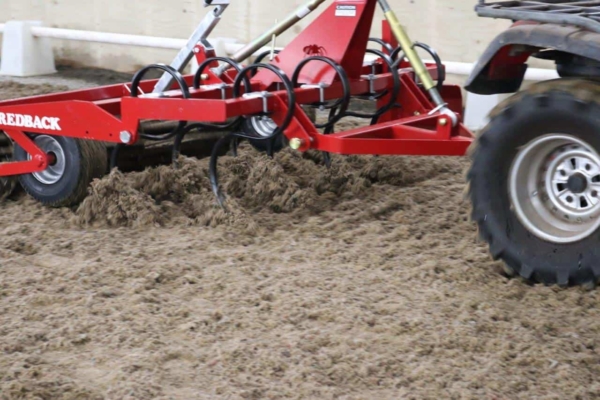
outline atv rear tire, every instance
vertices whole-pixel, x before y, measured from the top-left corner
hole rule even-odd
[[[490,122],[473,144],[470,153],[472,164],[468,173],[469,195],[472,205],[472,219],[477,223],[481,238],[488,243],[493,259],[502,259],[509,268],[527,280],[548,285],[557,284],[563,286],[596,285],[600,274],[600,83],[581,79],[560,79],[537,84],[502,103],[492,113]]]

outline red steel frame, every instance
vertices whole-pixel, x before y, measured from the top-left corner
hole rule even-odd
[[[143,95],[131,97],[129,84],[118,84],[86,90],[80,90],[0,102],[0,129],[32,156],[26,161],[0,163],[0,176],[27,174],[44,170],[52,160],[24,133],[56,135],[115,143],[121,143],[121,132],[128,132],[131,139],[127,144],[137,143],[140,122],[144,120],[162,120],[208,122],[224,122],[234,116],[260,114],[263,110],[263,98],[232,98],[232,83],[237,72],[233,69],[218,78],[208,69],[199,89],[190,88],[190,99],[184,99],[177,84],[161,97]],[[416,82],[414,72],[407,63],[400,64],[401,91],[396,103],[402,105],[389,111],[375,125],[327,135],[320,134],[299,105],[320,102],[320,90],[315,88],[296,88],[296,108],[293,120],[285,132],[286,137],[301,139],[301,152],[311,149],[340,154],[417,155],[463,156],[472,140],[472,135],[462,123],[453,125],[448,115],[438,114],[428,115],[434,108],[426,93]],[[377,2],[376,0],[337,0],[326,10],[271,62],[291,77],[299,62],[309,56],[318,54],[332,59],[341,65],[349,76],[352,95],[367,94],[371,87],[380,92],[393,86],[393,77],[384,63],[378,62],[376,76],[372,84],[361,76],[371,74],[371,67],[362,65]],[[275,75],[267,70],[262,70],[251,80],[252,91],[267,90],[273,94],[266,100],[271,117],[276,123],[282,123],[287,111],[287,91],[278,89]],[[332,68],[324,63],[312,62],[306,65],[300,76],[299,83],[326,83],[330,85],[324,89],[324,97],[328,100],[343,97],[342,85]],[[442,96],[459,118],[462,111],[462,92],[458,86],[444,85]],[[340,4],[356,6],[356,16],[336,16],[336,6]],[[140,83],[140,93],[150,93],[157,80],[147,80]],[[388,25],[383,22],[384,40],[396,45]],[[202,63],[208,56],[203,47],[198,46],[197,60]],[[227,83],[224,99],[221,89],[211,85],[217,83]],[[433,78],[437,79],[436,65],[427,65]],[[193,75],[184,76],[187,85],[192,86]],[[380,106],[388,103],[389,96],[378,100]],[[58,129],[48,118],[58,119]]]

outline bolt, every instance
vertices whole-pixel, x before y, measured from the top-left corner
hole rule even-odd
[[[535,190],[532,194],[533,197],[536,197],[538,194],[537,190],[536,192]]]
[[[303,146],[304,142],[305,141],[299,138],[292,138],[289,143],[290,148],[296,150],[300,149]]]
[[[443,118],[439,120],[440,127],[441,126],[446,126],[448,122],[449,121],[445,118]]]
[[[209,75],[207,74],[201,74],[201,80],[207,80],[209,79]]]
[[[415,111],[414,114],[416,116],[418,116],[422,114],[418,111]]]
[[[128,131],[121,131],[120,134],[120,139],[122,143],[127,144],[131,142],[132,136]]]
[[[38,164],[38,167],[43,167],[47,166],[45,164],[44,157],[40,155],[35,155],[34,158]]]
[[[193,49],[194,53],[199,53],[200,51],[200,49],[196,47]]]

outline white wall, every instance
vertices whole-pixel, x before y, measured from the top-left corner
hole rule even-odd
[[[0,21],[31,19],[44,21],[48,26],[64,28],[183,38],[187,38],[207,11],[200,0],[0,0]],[[412,38],[434,46],[445,60],[471,62],[476,60],[491,40],[508,25],[508,21],[478,18],[473,9],[477,0],[390,0],[391,4],[407,28]],[[175,53],[174,51],[135,48],[110,45],[60,41],[53,41],[57,58],[87,65],[132,72],[143,65],[154,62],[169,62]],[[226,12],[214,35],[218,36],[233,37],[245,42],[258,35],[267,27],[293,10],[305,0],[231,0],[232,4]],[[313,18],[309,18],[280,38],[278,45],[284,45]],[[373,30],[374,35],[379,35],[382,15],[379,11]],[[329,0],[319,9],[322,10],[333,1]]]

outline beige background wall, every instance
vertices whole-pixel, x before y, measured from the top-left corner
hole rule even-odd
[[[31,19],[44,21],[46,25],[54,27],[182,38],[187,38],[207,11],[202,5],[202,0],[0,0],[0,21]],[[476,60],[491,40],[510,23],[505,21],[477,18],[473,9],[477,0],[391,0],[390,2],[414,39],[433,45],[445,60],[471,62]],[[176,51],[146,49],[111,45],[61,41],[53,41],[57,59],[73,61],[87,65],[129,71],[152,62],[169,62]],[[216,36],[234,37],[244,42],[256,36],[278,18],[280,19],[305,1],[301,0],[231,0],[231,4],[215,33]],[[277,45],[283,45],[313,18],[309,18],[282,37]],[[380,11],[372,34],[379,34],[382,15]],[[321,11],[333,1],[331,0],[320,8]]]

